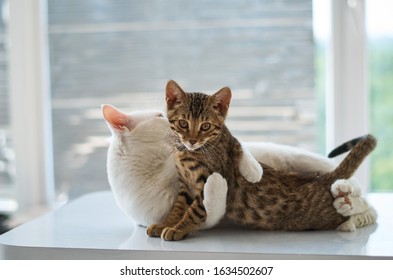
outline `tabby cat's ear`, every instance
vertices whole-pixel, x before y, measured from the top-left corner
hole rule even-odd
[[[118,109],[111,105],[102,105],[103,116],[111,128],[115,131],[122,132],[126,131],[130,131],[135,127],[135,123],[132,121],[128,115],[122,112]]]
[[[227,113],[230,104],[231,96],[231,91],[228,87],[224,87],[210,97],[213,103],[213,108],[215,108],[221,115],[225,117]]]
[[[168,109],[171,109],[175,104],[180,103],[185,96],[186,94],[176,82],[172,80],[169,80],[166,86],[166,101]]]

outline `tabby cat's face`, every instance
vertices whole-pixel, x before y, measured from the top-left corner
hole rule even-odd
[[[169,81],[166,89],[167,111],[168,119],[171,125],[171,129],[177,134],[181,143],[189,150],[196,150],[206,145],[217,137],[221,132],[221,127],[223,126],[228,108],[231,95],[229,88],[223,88],[215,94],[211,96],[201,93],[186,93],[173,81]]]
[[[189,150],[194,150],[198,149],[219,135],[223,122],[223,118],[219,118],[209,104],[209,96],[198,93],[187,93],[185,99],[171,110],[168,111],[168,118],[170,122],[172,130],[176,133],[179,138],[181,143]]]

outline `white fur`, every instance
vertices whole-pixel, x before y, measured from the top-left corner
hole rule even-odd
[[[161,221],[167,214],[171,208],[178,194],[178,182],[174,159],[170,154],[172,148],[169,144],[165,136],[168,131],[168,122],[162,118],[154,118],[138,124],[136,128],[129,132],[119,133],[113,133],[112,140],[108,152],[107,168],[108,172],[108,179],[119,207],[139,224],[144,226]]]
[[[310,173],[326,173],[334,170],[335,164],[327,158],[300,148],[279,144],[264,142],[244,142],[242,147],[247,149],[257,161],[278,169],[286,171],[292,171]]]
[[[375,210],[371,207],[369,205],[365,199],[361,197],[361,189],[358,182],[352,178],[347,180],[341,179],[336,181],[331,187],[331,192],[334,198],[336,198],[333,204],[337,211],[339,213],[344,216],[350,216],[349,220],[340,225],[336,230],[345,231],[353,231],[357,228],[363,227],[371,224],[375,223],[377,218],[377,214]]]
[[[362,213],[358,214],[354,214],[345,222],[338,227],[337,230],[342,231],[347,231],[351,232],[354,231],[358,228],[373,224],[375,223],[377,218],[377,214],[374,208],[370,207]]]
[[[225,179],[218,173],[214,173],[209,176],[205,184],[204,189],[204,198],[203,203],[205,207],[207,214],[207,219],[204,225],[203,224],[203,229],[207,229],[214,226],[221,220],[225,213],[226,207],[226,203],[223,204],[219,202],[226,202],[227,188],[227,183]]]
[[[240,159],[239,166],[239,170],[242,176],[248,181],[252,183],[255,183],[260,181],[262,177],[263,173],[263,169],[261,165],[259,163],[243,145],[242,147],[242,155]]]

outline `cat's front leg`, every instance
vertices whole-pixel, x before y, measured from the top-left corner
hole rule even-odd
[[[255,183],[260,181],[262,177],[263,173],[263,169],[261,165],[251,154],[243,145],[241,146],[242,152],[240,156],[239,167],[240,174],[248,181],[252,183]]]
[[[206,214],[206,220],[201,224],[200,229],[206,229],[211,228],[220,222],[220,220],[224,217],[226,209],[226,200],[228,187],[227,182],[219,173],[214,173],[208,177],[206,182],[203,188],[203,201],[202,201]],[[179,229],[183,227],[179,225],[177,229],[168,227],[168,228],[164,230],[162,235],[164,240],[178,240],[182,239],[186,236],[186,232]],[[196,205],[201,202],[196,201]],[[199,229],[199,225],[194,228]]]
[[[161,236],[163,240],[170,241],[177,241],[183,239],[191,233],[196,231],[201,228],[206,220],[207,214],[201,196],[198,196],[184,214],[180,222],[175,225],[171,227],[168,227],[164,229]]]
[[[182,218],[184,214],[190,206],[193,201],[185,185],[181,182],[179,192],[172,209],[168,215],[165,219],[163,223],[150,225],[147,229],[146,232],[149,237],[161,237],[162,233],[165,228],[170,227],[177,224]]]

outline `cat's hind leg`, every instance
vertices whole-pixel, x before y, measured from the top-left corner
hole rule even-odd
[[[251,154],[242,144],[242,153],[239,164],[239,170],[242,176],[248,181],[252,183],[255,183],[260,181],[262,177],[263,173],[263,169],[261,165]]]
[[[208,177],[206,182],[204,186],[204,195],[203,204],[206,210],[207,216],[205,223],[202,227],[202,229],[206,229],[211,228],[220,222],[220,220],[224,217],[226,209],[227,185],[226,180],[218,173],[214,173]]]
[[[338,227],[337,230],[342,231],[354,231],[357,229],[355,228],[360,228],[365,226],[370,225],[375,223],[377,218],[377,214],[374,208],[371,207],[363,213],[351,215],[349,219]]]

